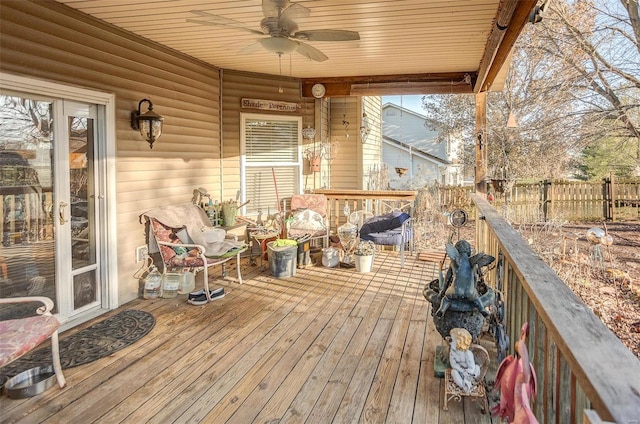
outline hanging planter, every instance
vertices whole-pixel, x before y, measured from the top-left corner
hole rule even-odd
[[[310,171],[313,172],[320,172],[321,164],[321,157],[319,156],[313,156],[309,159],[309,163]]]
[[[407,173],[408,169],[409,168],[396,167],[395,170],[399,177],[401,177]]]
[[[501,194],[505,192],[507,181],[506,179],[491,179],[491,182],[493,187],[496,192]]]

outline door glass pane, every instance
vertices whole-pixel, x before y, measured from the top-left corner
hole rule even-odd
[[[95,239],[95,234],[93,222],[94,203],[93,164],[93,119],[72,116],[68,118],[69,124],[69,146],[71,218],[70,217],[72,244],[72,269],[75,270],[95,263],[96,258]]]
[[[0,254],[0,297],[32,296],[46,296],[56,301],[53,207],[53,148],[54,144],[52,102],[0,94],[0,192],[2,243]],[[12,318],[34,314],[33,305],[18,305],[11,305],[0,312],[0,319]]]

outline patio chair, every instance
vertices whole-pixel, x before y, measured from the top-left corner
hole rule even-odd
[[[52,363],[57,382],[61,389],[67,384],[62,371],[59,354],[58,331],[60,324],[56,317],[51,314],[54,304],[50,298],[41,296],[31,296],[29,297],[0,298],[0,304],[38,302],[44,305],[37,308],[36,315],[23,318],[0,321],[0,367],[11,363],[37,347],[47,339],[51,337]]]
[[[204,288],[207,301],[211,300],[208,282],[208,268],[223,265],[223,278],[225,275],[224,264],[235,257],[238,283],[242,284],[240,255],[248,249],[247,244],[237,241],[237,236],[227,234],[223,228],[212,228],[205,212],[196,205],[190,203],[156,208],[141,214],[141,223],[143,218],[147,221],[148,227],[147,233],[148,245],[150,254],[159,252],[165,272],[177,269],[189,268],[195,272],[203,271]]]
[[[329,229],[327,211],[327,197],[323,194],[302,194],[300,195],[293,195],[290,200],[290,206],[288,210],[286,207],[287,200],[283,199],[283,210],[288,211],[289,216],[285,226],[287,238],[298,238],[308,236],[310,240],[321,239],[324,248],[329,245]]]
[[[360,229],[359,234],[360,240],[368,240],[377,245],[392,246],[399,246],[401,259],[401,267],[404,267],[406,246],[409,246],[410,251],[413,250],[412,245],[413,231],[410,215],[399,210],[395,210],[386,214],[374,216],[365,220]]]

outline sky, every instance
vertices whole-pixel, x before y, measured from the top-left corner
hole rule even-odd
[[[425,110],[421,108],[422,103],[421,98],[422,100],[423,95],[404,95],[402,96],[396,95],[392,96],[382,96],[382,104],[388,103],[392,103],[400,106],[401,104],[404,108],[418,113],[422,115],[425,115]]]

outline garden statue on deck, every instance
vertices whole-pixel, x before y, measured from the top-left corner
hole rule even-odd
[[[526,339],[529,333],[529,327],[527,321],[521,326],[520,338],[515,344],[515,355],[509,355],[500,364],[496,374],[495,389],[500,391],[500,402],[492,408],[492,416],[498,416],[503,420],[507,419],[510,423],[525,424],[534,424],[538,423],[530,408],[530,400],[535,398],[537,383],[535,370],[529,360]]]
[[[471,247],[468,241],[464,240],[460,240],[454,245],[449,242],[445,247],[447,255],[451,258],[451,264],[449,269],[443,282],[441,281],[440,293],[441,301],[439,309],[436,311],[435,316],[441,318],[453,303],[463,303],[474,306],[485,317],[489,315],[485,308],[493,299],[493,292],[491,298],[480,296],[477,287],[477,280],[478,272],[476,267],[480,267],[487,266],[496,259],[492,256],[481,253],[471,256]]]
[[[465,328],[455,328],[450,331],[451,338],[449,359],[451,367],[451,376],[456,385],[460,387],[465,393],[470,393],[475,385],[477,385],[477,380],[480,374],[480,366],[475,363],[474,355],[470,348],[472,337],[470,333]]]

